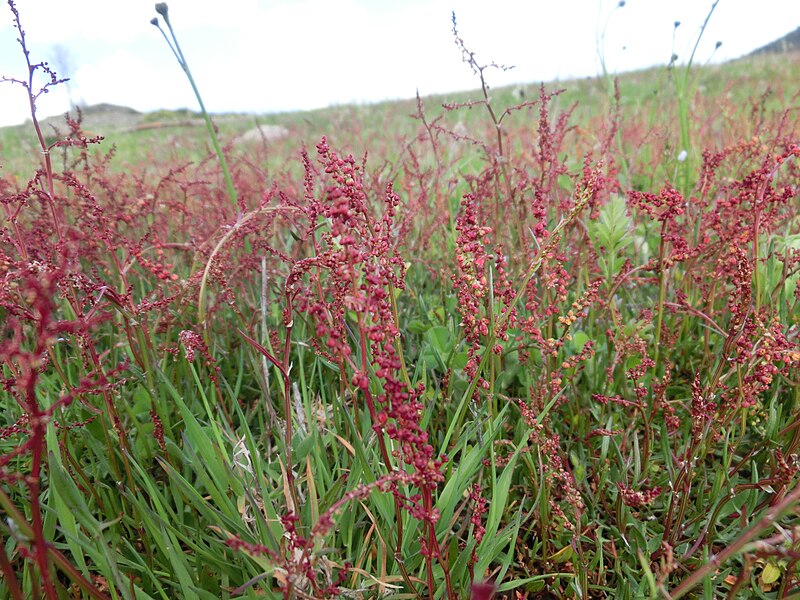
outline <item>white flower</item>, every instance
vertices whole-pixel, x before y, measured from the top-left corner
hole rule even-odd
[[[688,156],[688,152],[685,150],[681,150],[677,157],[678,162],[684,162]]]

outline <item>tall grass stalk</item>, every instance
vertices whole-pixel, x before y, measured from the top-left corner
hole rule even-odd
[[[206,108],[199,90],[192,75],[187,61],[181,49],[170,21],[167,3],[162,2],[155,5],[155,10],[164,20],[169,30],[171,39],[161,27],[158,18],[152,18],[151,23],[159,29],[182,69],[187,77],[201,109],[208,133],[222,170],[229,198],[236,211],[237,220],[241,219],[242,210],[239,204],[238,197],[228,165],[227,160],[220,144],[216,129]]]
[[[691,119],[690,115],[692,108],[692,95],[694,91],[692,84],[693,76],[693,66],[697,50],[712,16],[720,0],[714,0],[700,28],[688,60],[681,70],[680,76],[677,75],[677,65],[674,65],[674,53],[671,65],[673,69],[673,81],[676,93],[680,133],[679,138],[679,151],[687,153],[686,159],[679,163],[680,179],[679,189],[686,199],[690,196],[693,184],[691,176],[697,165],[697,153],[692,146]],[[676,21],[676,30],[680,23]]]

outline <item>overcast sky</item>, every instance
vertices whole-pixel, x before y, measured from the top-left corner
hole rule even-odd
[[[455,10],[462,37],[480,61],[516,65],[512,71],[489,73],[489,84],[528,83],[595,75],[600,71],[598,45],[602,50],[609,72],[619,72],[667,63],[673,51],[686,60],[712,3],[708,0],[628,0],[622,8],[617,0],[170,0],[170,19],[210,112],[251,111],[259,113],[317,108],[335,104],[413,97],[417,88],[422,95],[474,88],[478,85],[453,42],[451,14]],[[73,101],[81,104],[114,103],[145,111],[161,108],[197,107],[194,96],[174,57],[150,19],[156,16],[153,2],[142,0],[17,0],[33,61],[46,60],[72,82],[41,99],[40,116],[65,112]],[[800,25],[800,0],[719,0],[694,60],[699,63],[733,59],[788,33]],[[0,75],[24,78],[26,72],[6,2],[0,8]],[[28,114],[23,88],[0,83],[0,126],[22,122]],[[723,45],[714,52],[717,40]]]

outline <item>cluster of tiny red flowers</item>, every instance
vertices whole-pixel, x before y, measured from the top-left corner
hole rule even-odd
[[[699,373],[697,373],[691,387],[691,405],[692,427],[692,434],[695,439],[700,439],[706,428],[712,424],[717,410],[717,404],[710,398],[708,393],[701,383]]]
[[[580,351],[576,355],[570,356],[564,359],[560,366],[560,371],[565,371],[577,367],[579,364],[587,362],[595,356],[594,344],[594,340],[588,340]]]
[[[172,271],[173,267],[172,263],[163,263],[158,260],[152,260],[143,256],[141,248],[137,248],[133,251],[133,255],[141,265],[159,279],[163,281],[177,281],[180,277]],[[163,254],[163,249],[157,245],[156,248],[156,253],[160,258]]]
[[[661,487],[647,488],[642,488],[638,490],[634,490],[625,484],[619,482],[616,484],[623,504],[631,508],[643,508],[651,505],[656,498],[661,494]]]
[[[511,308],[516,295],[508,271],[508,262],[501,245],[497,244],[493,254],[489,252],[491,228],[479,224],[478,201],[475,193],[467,193],[462,200],[460,213],[456,220],[456,256],[457,270],[451,277],[458,299],[458,309],[461,316],[461,323],[467,344],[468,360],[464,370],[468,376],[476,378],[482,345],[490,334],[494,334],[496,343],[490,348],[497,355],[503,351],[499,342],[508,340],[510,328],[515,325],[517,317],[516,310]],[[492,302],[495,313],[494,330],[490,332],[490,319],[486,302]],[[484,388],[488,386],[488,382],[480,377],[479,384]],[[491,282],[487,275],[491,268]]]
[[[281,569],[276,578],[284,592],[298,591],[313,594],[309,597],[324,599],[338,597],[341,592],[340,588],[350,569],[350,563],[345,564],[334,581],[325,581],[320,570],[315,569],[315,559],[308,551],[309,541],[298,533],[297,528],[299,517],[293,514],[286,514],[280,518],[284,531],[282,552],[278,552],[262,544],[248,542],[238,537],[231,537],[225,544],[234,550],[242,550],[253,556],[265,555]]]
[[[491,228],[478,224],[477,200],[473,194],[466,194],[461,202],[461,212],[456,221],[457,238],[456,243],[456,258],[458,270],[451,277],[458,296],[458,309],[461,315],[461,323],[468,346],[468,361],[464,372],[471,377],[475,377],[480,359],[478,353],[483,339],[489,335],[489,321],[484,305],[489,293],[486,269],[491,259],[487,250]],[[484,386],[489,385],[483,380]]]
[[[602,394],[594,393],[591,396],[592,400],[602,405],[615,404],[624,407],[636,406],[639,403],[628,400],[623,399],[620,395],[608,396]]]
[[[573,474],[568,467],[568,463],[564,460],[560,446],[560,436],[556,433],[548,432],[549,416],[540,422],[537,411],[520,399],[518,404],[520,412],[526,424],[530,428],[529,441],[532,447],[538,448],[545,471],[545,476],[550,490],[558,490],[558,496],[549,498],[550,507],[553,512],[554,516],[558,517],[565,529],[572,532],[576,532],[576,523],[580,523],[580,514],[585,507],[584,501],[577,487],[577,483]],[[573,520],[569,519],[562,508],[561,503],[571,508],[573,512]]]
[[[209,351],[208,347],[202,337],[192,330],[182,330],[178,336],[180,344],[183,346],[185,357],[188,362],[193,362],[198,354],[205,360],[205,363],[209,370],[209,376],[215,383],[218,379],[219,367]],[[178,347],[171,347],[166,350],[172,354],[177,354]]]
[[[509,330],[517,323],[517,313],[516,308],[511,308],[517,295],[508,271],[508,260],[504,253],[502,245],[497,244],[494,253],[494,270],[492,279],[493,285],[492,293],[496,305],[500,306],[500,317],[495,325],[495,332],[498,339],[502,341],[509,341]],[[496,354],[500,354],[502,349],[496,345],[493,349]]]
[[[0,428],[0,440],[6,440],[12,437],[20,435],[25,435],[29,433],[28,424],[29,419],[27,414],[23,414],[16,422],[11,425]]]
[[[672,380],[671,370],[672,366],[669,361],[665,361],[664,375],[661,377],[653,377],[650,384],[653,399],[652,410],[656,410],[661,409],[668,431],[673,432],[677,431],[680,425],[680,419],[677,417],[675,405],[667,400],[667,390]]]
[[[655,366],[655,361],[649,357],[645,356],[638,365],[626,371],[626,378],[632,382],[638,403],[641,405],[648,393],[648,389],[643,380],[649,369],[653,369]]]
[[[468,494],[473,503],[473,506],[470,521],[473,527],[473,538],[475,544],[473,548],[470,560],[471,566],[478,562],[477,548],[480,544],[485,534],[485,527],[483,523],[483,517],[488,510],[488,500],[482,495],[480,487],[476,482],[469,490]]]
[[[751,310],[752,290],[752,280],[753,266],[744,249],[738,246],[731,246],[726,261],[731,272],[732,286],[728,301],[728,309],[731,316],[729,327],[730,331],[734,333],[743,326]]]
[[[755,153],[751,144],[724,149],[720,154],[706,156],[701,190],[708,195],[713,194],[714,209],[703,213],[700,226],[706,237],[716,234],[722,244],[743,247],[760,241],[756,237],[762,232],[775,230],[791,211],[791,201],[796,195],[796,186],[779,184],[777,180],[779,173],[786,171],[789,179],[798,177],[796,165],[788,169],[783,166],[798,155],[797,144],[789,145],[786,150],[776,156],[767,153],[761,159],[761,165],[742,177],[724,179],[718,176],[716,172],[723,160],[737,158],[741,160],[741,155],[748,156]],[[713,201],[705,198],[702,203],[707,204]]]
[[[588,314],[588,307],[593,303],[598,300],[600,290],[602,283],[600,280],[593,281],[580,297],[572,303],[566,315],[560,315],[558,318],[559,323],[563,325],[565,329],[569,328],[581,318],[585,318]]]
[[[784,332],[781,323],[776,319],[768,326],[760,326],[760,320],[748,319],[736,341],[736,356],[732,357],[732,362],[744,369],[744,374],[741,378],[738,386],[725,391],[722,395],[728,406],[748,408],[757,404],[760,397],[769,389],[775,378],[780,375],[790,379],[800,366],[800,345],[790,340]]]
[[[566,302],[569,295],[569,285],[572,279],[565,266],[568,257],[562,252],[550,252],[546,257],[548,259],[542,266],[540,278],[540,286],[543,292],[547,293],[549,301],[545,304],[541,313],[545,317],[557,316],[561,310],[561,306]]]
[[[667,186],[657,194],[647,192],[633,191],[629,191],[629,200],[632,206],[636,207],[653,219],[663,223],[667,223],[684,213],[686,202],[681,193],[677,190],[671,187]]]
[[[306,155],[306,207],[310,228],[306,235],[314,243],[315,255],[296,261],[286,283],[287,291],[297,310],[310,316],[315,329],[315,348],[351,373],[347,382],[362,393],[373,416],[373,430],[398,442],[396,456],[412,468],[413,484],[423,488],[436,485],[442,478],[441,469],[442,459],[434,459],[434,450],[420,424],[423,406],[420,400],[425,389],[422,383],[410,389],[401,376],[403,364],[397,344],[401,343],[389,290],[404,289],[404,263],[397,252],[393,219],[400,199],[390,186],[384,192],[382,215],[378,219],[370,214],[363,179],[363,169],[351,156],[339,157],[323,139],[317,146],[327,183],[321,197],[314,193],[310,161]],[[418,494],[402,500],[413,515],[424,520],[435,519],[436,515],[422,505]],[[316,229],[319,215],[327,220],[328,230],[321,233]],[[375,383],[369,375],[370,369],[380,381],[380,393],[373,397]],[[348,326],[357,332],[358,340],[352,348]]]
[[[800,157],[800,146],[797,144],[791,144],[784,152],[775,156],[775,162],[780,165],[785,161],[791,157]]]
[[[153,434],[163,454],[166,454],[167,450],[164,435],[163,423],[154,409],[150,409],[149,413],[153,426]]]

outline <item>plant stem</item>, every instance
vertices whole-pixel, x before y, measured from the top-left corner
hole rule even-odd
[[[666,244],[665,237],[668,220],[665,219],[662,225],[660,239],[658,264],[659,280],[659,288],[656,318],[655,347],[655,355],[653,359],[656,365],[658,365],[660,356],[662,324],[663,320],[664,306],[666,298],[666,280],[667,270],[664,266],[664,260],[666,252]]]
[[[748,543],[762,532],[774,526],[778,519],[791,510],[800,500],[800,485],[797,485],[782,501],[774,506],[760,519],[745,529],[740,536],[723,549],[720,553],[710,556],[708,561],[680,583],[671,593],[664,592],[666,596],[672,599],[677,599],[685,595],[696,586],[707,576],[728,560],[743,550]]]
[[[230,199],[236,210],[237,220],[241,217],[242,212],[238,201],[238,197],[230,172],[226,159],[223,152],[215,129],[201,96],[200,92],[192,75],[187,61],[181,50],[167,13],[165,11],[162,15],[171,35],[174,47],[171,44],[164,31],[155,23],[164,36],[174,53],[182,69],[186,75],[197,99],[213,146],[221,167],[227,188],[227,192]]]

